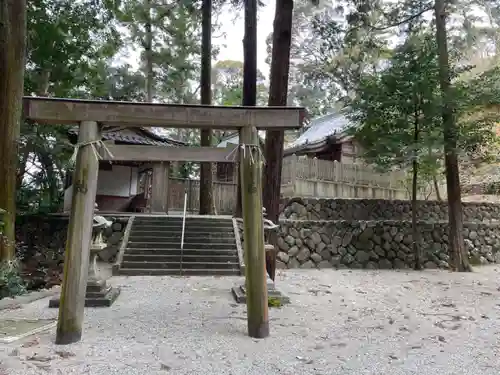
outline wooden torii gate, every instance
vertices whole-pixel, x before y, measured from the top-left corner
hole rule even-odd
[[[235,107],[192,105],[176,105],[31,97],[23,97],[23,112],[24,118],[43,124],[79,125],[78,143],[75,147],[76,161],[73,178],[74,187],[65,253],[64,271],[56,336],[56,344],[67,344],[79,341],[82,336],[85,294],[94,208],[97,185],[99,159],[118,160],[137,158],[158,161],[167,159],[217,161],[227,150],[221,149],[197,147],[163,148],[105,144],[101,141],[100,126],[110,125],[124,127],[144,126],[170,128],[202,128],[240,130],[241,138],[238,146],[242,191],[248,322],[248,334],[253,337],[264,337],[269,334],[268,307],[262,213],[262,158],[256,129],[279,130],[301,128],[305,113],[304,108],[282,107]]]

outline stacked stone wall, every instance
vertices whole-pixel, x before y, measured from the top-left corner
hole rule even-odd
[[[292,220],[360,220],[364,221],[381,220],[411,220],[411,202],[404,200],[360,199],[311,199],[293,198],[283,201],[281,218]],[[463,217],[465,222],[491,222],[500,221],[500,204],[492,203],[463,202]],[[423,221],[448,221],[448,209],[447,202],[429,201],[418,201],[418,220]]]
[[[313,199],[293,198],[282,201],[280,228],[278,242],[278,268],[325,268],[329,267],[342,268],[408,268],[414,266],[414,257],[411,218],[411,201],[374,199]],[[464,232],[465,243],[471,263],[476,264],[500,263],[500,204],[465,202],[463,206]],[[430,201],[418,201],[418,244],[423,254],[425,268],[449,268],[448,241],[448,208],[446,202]]]
[[[278,268],[366,268],[370,269],[411,268],[414,264],[412,229],[410,221],[344,221],[305,221],[283,220],[280,224],[278,243]],[[500,226],[496,224],[478,223],[466,223],[464,229],[465,242],[470,259],[474,265],[500,262]],[[418,222],[418,229],[425,268],[449,268],[448,244],[448,222]]]
[[[20,259],[23,275],[30,289],[36,289],[58,285],[61,281],[67,232],[69,221],[68,216],[30,215],[23,215],[16,218],[16,255]],[[105,217],[114,223],[104,234],[105,240],[108,246],[99,255],[103,261],[112,262],[118,251],[128,219],[127,217]]]

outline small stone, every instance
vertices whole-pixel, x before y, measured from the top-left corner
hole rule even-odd
[[[284,263],[288,263],[290,257],[287,253],[283,252],[279,251],[281,252],[278,252],[277,258]]]
[[[286,269],[288,268],[286,263],[283,262],[278,260],[276,263],[276,268],[279,269]]]
[[[409,267],[403,261],[399,259],[395,259],[394,262],[394,268],[399,269],[404,269]]]
[[[289,258],[290,257],[295,257],[299,252],[299,248],[296,246],[291,247],[288,251]]]
[[[327,260],[322,260],[322,261],[318,263],[318,268],[322,269],[327,268],[331,268],[332,266],[332,264]]]
[[[330,262],[333,267],[339,267],[337,266],[341,265],[341,260],[342,260],[341,256],[336,255],[331,258]]]
[[[98,255],[99,259],[103,261],[104,262],[109,262],[114,259],[114,258],[118,252],[118,248],[115,246],[109,246],[104,249],[100,251],[99,251]]]
[[[293,246],[295,243],[295,238],[290,235],[289,235],[285,237],[285,243],[291,246]]]
[[[427,269],[437,269],[438,267],[434,262],[430,261],[429,261],[425,263],[424,266]]]
[[[307,261],[300,266],[300,268],[305,269],[309,269],[316,268],[316,267],[315,263],[311,260],[309,260]]]
[[[123,233],[121,232],[113,232],[109,238],[107,240],[108,245],[115,245],[119,244],[123,236]]]
[[[314,244],[317,245],[321,243],[321,235],[320,237],[319,233],[315,232],[311,235],[311,238]]]
[[[392,269],[393,267],[392,263],[387,259],[380,259],[378,263],[380,269]]]
[[[360,263],[363,263],[367,262],[370,258],[370,254],[364,251],[361,250],[357,252],[355,256],[356,260]]]
[[[163,363],[161,363],[160,366],[160,370],[168,371],[171,370],[171,366],[169,366]]]
[[[303,262],[310,258],[310,254],[311,254],[309,249],[305,247],[303,247],[299,252],[296,257],[300,262]]]
[[[318,254],[317,253],[314,253],[311,255],[311,259],[316,263],[318,263],[322,261],[322,257]]]
[[[330,251],[328,250],[323,250],[320,254],[321,258],[328,261],[329,260],[332,258],[332,255]]]
[[[342,259],[342,263],[349,265],[350,264],[355,260],[353,256],[350,254],[346,254]]]
[[[116,222],[112,224],[112,227],[113,231],[118,232],[123,230],[123,227],[121,223],[117,222]]]

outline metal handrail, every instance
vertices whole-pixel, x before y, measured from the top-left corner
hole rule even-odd
[[[182,275],[182,271],[183,251],[184,242],[185,228],[186,213],[187,207],[187,192],[185,192],[184,199],[183,218],[182,224],[181,243],[181,247],[180,266],[180,275]]]
[[[187,204],[187,192],[186,192],[184,197],[184,201],[183,218],[182,226],[181,243],[181,250],[183,249],[184,243],[185,225],[186,216]]]

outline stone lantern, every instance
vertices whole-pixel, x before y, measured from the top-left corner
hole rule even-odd
[[[97,257],[100,251],[101,251],[107,247],[103,234],[107,228],[111,227],[112,222],[102,216],[94,215],[93,220],[92,234],[90,248],[90,256],[88,268],[88,275],[85,299],[85,307],[108,307],[112,305],[120,293],[120,289],[107,285],[106,280],[101,278],[97,267]],[[50,300],[49,307],[59,307],[59,298]],[[97,204],[95,204],[95,211],[98,211]]]
[[[265,218],[266,214],[266,210],[264,206],[262,209],[264,231],[265,249],[266,254],[271,251],[276,251],[274,245],[268,243],[269,237],[269,233],[273,231],[277,231],[279,229],[279,225],[274,223],[270,220]],[[274,281],[272,280],[266,272],[268,295],[268,297],[279,300],[281,304],[286,304],[291,302],[288,296],[283,295],[280,291],[276,289]],[[246,303],[246,291],[244,283],[243,285],[232,287],[232,293],[234,297],[238,303]],[[243,224],[242,218],[236,218],[239,224]]]

